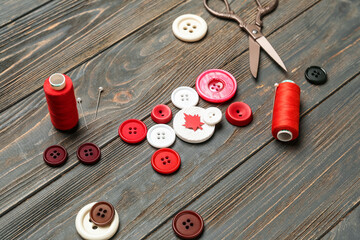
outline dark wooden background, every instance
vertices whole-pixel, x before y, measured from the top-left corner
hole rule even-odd
[[[0,149],[0,239],[79,239],[75,226],[75,215],[87,203],[103,200],[111,202],[120,214],[120,227],[114,239],[175,239],[171,226],[172,217],[180,210],[191,209],[201,213],[205,222],[204,239],[360,239],[360,159],[359,154],[360,118],[360,0],[281,0],[276,11],[265,18],[263,32],[280,55],[289,70],[285,75],[262,50],[259,76],[256,81],[251,77],[248,60],[248,38],[235,23],[221,20],[210,15],[203,6],[202,0],[111,0],[96,1],[86,0],[8,0],[0,3]],[[249,126],[241,128],[232,126],[224,119],[210,140],[202,144],[192,145],[177,139],[172,148],[180,153],[182,160],[181,169],[171,177],[156,174],[149,163],[154,150],[146,141],[136,146],[126,144],[118,138],[117,129],[121,122],[129,118],[142,119],[149,128],[154,124],[150,117],[151,108],[160,103],[168,104],[175,114],[178,110],[170,102],[171,90],[183,85],[194,87],[196,77],[203,71],[212,68],[221,68],[233,74],[238,82],[238,91],[233,101],[243,101],[251,105],[255,118]],[[74,81],[76,97],[81,97],[90,129],[85,128],[81,117],[79,130],[72,134],[57,132],[51,124],[42,87],[45,79],[54,72],[66,73]],[[277,142],[271,135],[271,119],[275,84],[285,79],[293,79],[301,88],[301,118],[299,139],[292,143]],[[181,42],[172,35],[171,24],[176,17],[188,13],[201,15],[208,24],[208,34],[202,41],[195,43]],[[70,153],[68,162],[60,168],[51,168],[42,161],[42,154],[46,147],[53,144],[63,145]],[[102,158],[96,166],[86,166],[78,162],[75,152],[78,146],[89,141],[101,146]],[[304,70],[311,65],[320,65],[328,71],[328,82],[320,86],[311,85],[304,78]],[[253,21],[255,13],[255,2],[251,0],[232,0],[231,7],[247,20]],[[99,85],[104,87],[97,120],[93,121],[97,95]],[[198,104],[203,107],[215,106],[202,100]],[[223,113],[230,103],[219,106]],[[211,6],[219,5],[221,0],[213,0]]]

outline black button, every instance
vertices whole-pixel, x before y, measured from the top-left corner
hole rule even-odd
[[[327,80],[327,75],[326,71],[322,68],[317,66],[310,66],[312,67],[308,67],[305,72],[305,78],[311,83],[317,85],[324,84]]]

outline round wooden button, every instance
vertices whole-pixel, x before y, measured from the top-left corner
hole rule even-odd
[[[181,159],[179,155],[175,150],[167,148],[163,148],[158,150],[153,154],[151,161],[151,164],[155,171],[156,171],[162,174],[170,174],[176,172],[179,168],[181,163]]]
[[[92,206],[91,210],[90,211],[90,217],[93,223],[94,223],[99,226],[103,226],[107,225],[111,223],[114,217],[115,212],[114,207],[110,203],[102,201],[103,202],[98,202]]]
[[[65,163],[67,159],[68,155],[67,151],[61,146],[57,145],[54,145],[49,147],[44,151],[43,156],[44,162],[51,166],[59,166]]]
[[[231,74],[226,71],[218,69],[211,69],[204,72],[199,75],[196,81],[196,90],[201,98],[209,102],[218,103],[225,102],[232,98],[235,94],[237,89],[237,83],[235,79]]]
[[[161,104],[154,107],[151,113],[151,118],[152,118],[154,122],[161,124],[165,124],[169,122],[172,118],[172,112],[170,108],[166,105]]]
[[[85,164],[94,164],[99,161],[101,156],[101,152],[99,147],[92,143],[85,143],[80,146],[79,147],[77,151],[77,156],[80,162],[84,163]]]
[[[172,227],[174,231],[180,238],[187,239],[193,239],[198,237],[202,234],[204,227],[204,223],[202,217],[197,213],[193,211],[187,210],[179,212],[173,219],[172,226]]]
[[[226,119],[232,124],[238,126],[245,126],[249,124],[252,120],[253,119],[252,112],[251,108],[246,103],[240,102],[235,102],[231,104],[230,104],[226,111]]]
[[[118,133],[119,135],[122,140],[128,143],[135,144],[140,142],[144,140],[146,136],[147,132],[147,128],[145,124],[141,121],[137,119],[129,119],[125,121],[119,126]]]

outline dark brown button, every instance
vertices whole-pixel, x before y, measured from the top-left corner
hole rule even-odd
[[[85,143],[80,146],[79,147],[77,151],[77,156],[80,161],[85,164],[94,164],[100,160],[101,154],[99,147],[92,143]]]
[[[59,166],[65,163],[67,159],[68,155],[67,151],[62,146],[56,145],[54,145],[49,147],[44,151],[43,156],[43,158],[46,163],[51,166]]]
[[[173,219],[172,226],[172,227],[174,231],[180,238],[187,239],[193,239],[198,237],[202,234],[204,227],[204,223],[202,217],[197,213],[193,211],[187,210],[179,212]]]
[[[99,226],[103,226],[107,225],[111,223],[114,217],[115,212],[114,207],[110,203],[102,201],[103,202],[99,202],[94,205],[93,206],[90,211],[90,217],[93,223]]]

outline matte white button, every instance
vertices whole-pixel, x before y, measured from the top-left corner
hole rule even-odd
[[[186,14],[180,16],[174,20],[172,27],[173,32],[175,36],[179,39],[183,41],[189,42],[193,42],[197,41],[201,39],[206,35],[207,29],[207,25],[204,19],[199,16],[191,14]]]
[[[116,233],[119,226],[119,217],[117,212],[115,209],[115,215],[113,220],[110,225],[104,226],[98,226],[93,223],[90,218],[90,211],[92,207],[97,202],[93,202],[93,203],[88,204],[81,209],[78,213],[76,217],[75,223],[77,231],[82,238],[90,240],[105,240],[109,239]]]
[[[216,126],[206,124],[203,117],[205,113],[205,109],[198,107],[188,107],[190,108],[185,108],[178,112],[175,116],[173,123],[173,127],[176,134],[179,138],[186,142],[193,143],[200,143],[205,141],[209,139],[213,134]]]
[[[172,92],[171,99],[172,102],[176,107],[181,109],[187,107],[191,107],[197,105],[197,104],[199,100],[199,96],[197,92],[192,88],[184,86],[182,86],[177,88]]]
[[[215,125],[220,122],[222,118],[222,114],[221,110],[215,107],[211,107],[206,109],[204,114],[203,117],[204,122],[209,125]]]
[[[156,148],[165,148],[170,146],[175,142],[176,136],[174,130],[170,126],[163,124],[159,124],[155,125],[149,129],[147,135],[147,139],[150,145]]]

